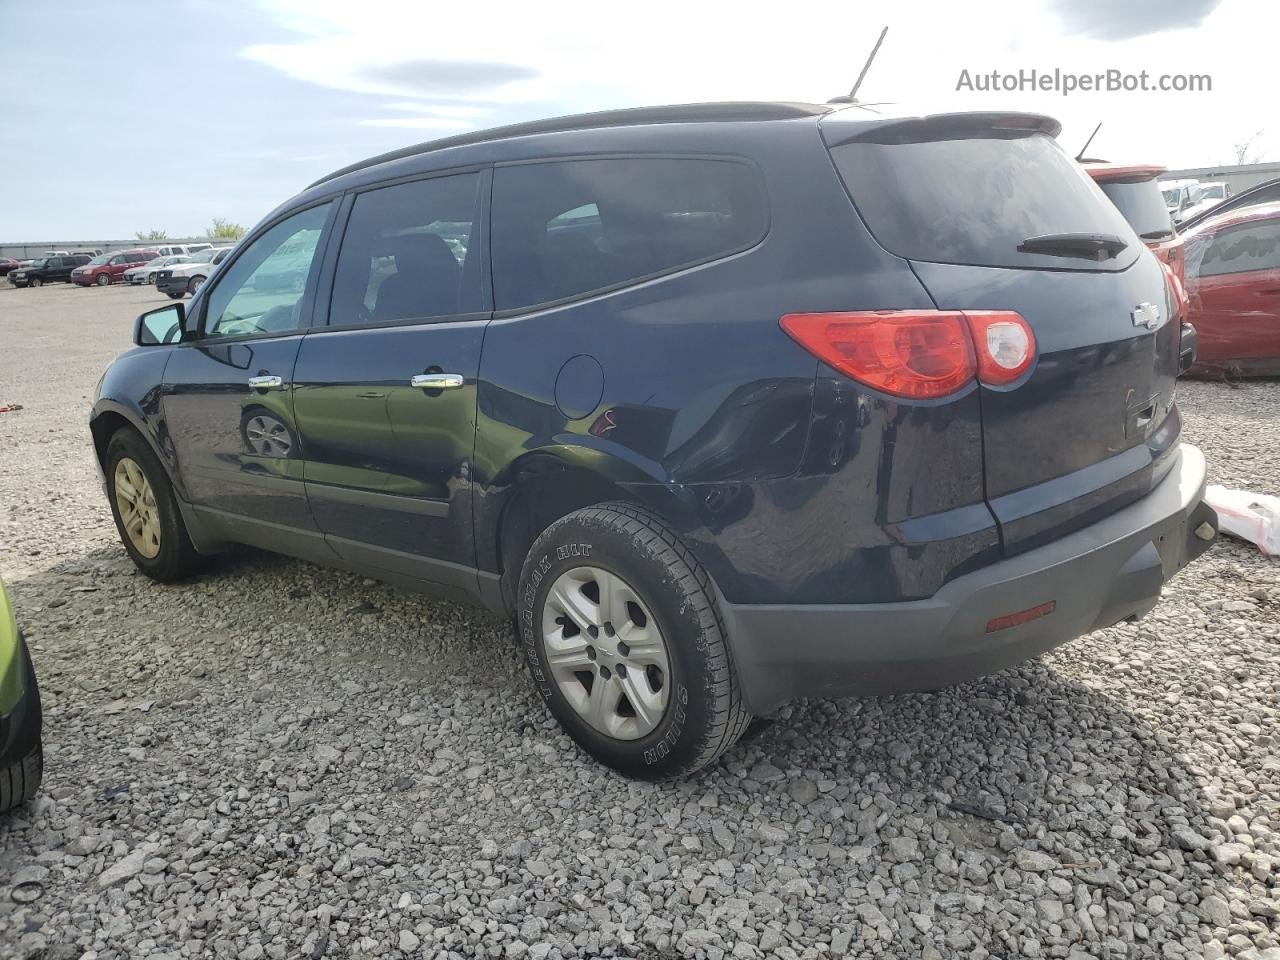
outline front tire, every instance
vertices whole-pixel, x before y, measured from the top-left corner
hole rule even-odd
[[[172,299],[181,299],[185,296],[185,292],[181,291],[176,292],[170,291],[166,291],[167,295]]]
[[[120,539],[131,559],[144,574],[160,582],[173,582],[194,573],[204,565],[190,540],[167,475],[161,463],[141,436],[131,428],[122,428],[112,436],[107,446],[105,465],[107,492]]]
[[[616,503],[586,508],[558,520],[537,538],[522,567],[517,614],[522,649],[538,690],[566,732],[595,759],[628,776],[644,779],[684,777],[713,762],[737,740],[749,722],[710,579],[679,539],[654,516],[629,504]]]
[[[198,291],[204,282],[205,278],[201,276],[195,276],[190,279],[187,286],[187,291],[193,295]]]
[[[29,281],[29,286],[34,287],[40,287],[43,282],[42,278],[38,277],[32,277]]]
[[[112,280],[110,274],[104,273],[98,275],[95,281],[96,285],[101,286],[106,286],[111,284]]]

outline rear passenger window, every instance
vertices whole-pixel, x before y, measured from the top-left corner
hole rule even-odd
[[[1188,254],[1188,271],[1190,276],[1209,276],[1280,269],[1280,222],[1249,223],[1218,232],[1207,244],[1199,245]]]
[[[357,194],[346,229],[337,265],[328,323],[334,326],[367,325],[429,319],[478,312],[484,309],[479,251],[474,223],[478,206],[479,175],[473,173],[444,176],[374,189]]]
[[[618,286],[735,253],[757,242],[765,231],[767,214],[764,194],[756,168],[740,161],[675,158],[604,158],[513,165],[495,168],[493,194],[493,248],[495,307],[500,310],[517,309]]]

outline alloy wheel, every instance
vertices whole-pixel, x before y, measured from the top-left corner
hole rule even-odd
[[[114,491],[122,527],[134,547],[144,558],[152,559],[159,554],[161,533],[159,514],[153,490],[145,474],[137,463],[129,457],[122,457],[117,463],[114,473]]]
[[[570,569],[559,576],[552,585],[542,606],[542,636],[544,653],[557,687],[574,710],[596,731],[618,740],[636,740],[649,734],[660,724],[669,702],[670,672],[668,651],[659,626],[638,592],[619,575],[598,567],[584,566]]]

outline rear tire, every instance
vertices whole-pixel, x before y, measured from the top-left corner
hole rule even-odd
[[[537,538],[525,561],[520,578],[517,614],[522,650],[541,696],[567,733],[592,757],[629,777],[663,780],[688,775],[711,763],[735,743],[751,719],[744,706],[710,579],[679,539],[650,513],[626,503],[613,503],[582,509],[555,522]],[[643,654],[661,645],[661,655]],[[598,683],[602,705],[595,708]],[[632,647],[625,638],[642,638]],[[554,670],[548,652],[556,655]]]
[[[187,292],[193,295],[199,290],[205,280],[205,278],[201,276],[195,276],[190,279],[187,286]]]
[[[181,291],[178,292],[166,291],[168,296],[172,299],[182,299],[185,295],[185,293]]]
[[[204,567],[206,561],[195,549],[188,534],[166,471],[145,440],[134,429],[125,427],[117,431],[108,442],[105,459],[105,473],[108,498],[121,541],[133,562],[144,574],[160,582],[171,582],[185,578]],[[135,467],[141,474],[146,484],[129,481]],[[132,500],[140,506],[122,515],[122,505]]]

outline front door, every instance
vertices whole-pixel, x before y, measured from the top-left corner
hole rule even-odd
[[[315,519],[331,547],[347,560],[465,591],[476,589],[471,523],[471,462],[475,437],[476,380],[488,311],[487,268],[479,214],[487,173],[469,171],[367,190],[355,196],[337,260],[327,320],[305,335],[294,374],[296,417],[305,459],[306,490]]]
[[[303,334],[310,324],[318,256],[333,202],[304,210],[270,226],[240,252],[233,263],[192,302],[191,318],[198,335],[175,348],[165,370],[162,407],[181,478],[193,504],[214,524],[231,528],[239,541],[284,548],[277,538],[299,530],[323,547],[307,505],[302,483],[302,452],[294,416],[292,378]]]
[[[1188,252],[1187,269],[1191,284],[1191,322],[1197,328],[1200,352],[1207,360],[1237,362],[1245,369],[1265,369],[1264,363],[1280,357],[1280,218],[1255,220],[1222,229],[1205,242],[1194,245]]]

